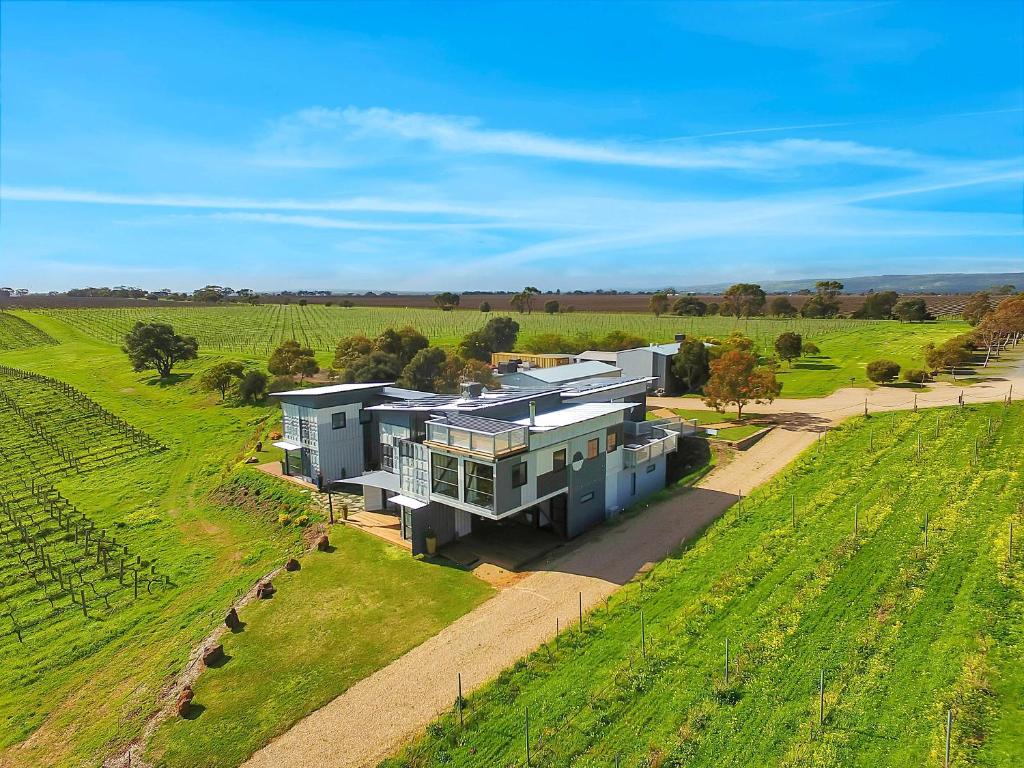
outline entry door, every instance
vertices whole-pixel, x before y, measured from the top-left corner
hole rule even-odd
[[[552,528],[555,534],[561,538],[567,538],[567,498],[565,494],[560,494],[550,499],[550,508]]]

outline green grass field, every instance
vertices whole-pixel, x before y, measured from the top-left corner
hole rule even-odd
[[[532,766],[644,766],[870,766],[941,765],[946,711],[953,710],[952,766],[1019,766],[1024,760],[1024,544],[1017,538],[1013,562],[1007,556],[1009,524],[1024,529],[1024,468],[1020,460],[1024,404],[889,415],[849,421],[804,455],[779,478],[729,510],[703,536],[612,597],[610,610],[600,609],[585,618],[585,629],[571,628],[468,698],[463,730],[454,711],[433,724],[401,754],[385,762],[387,768],[441,766],[526,766],[525,713],[529,710]],[[824,670],[824,724],[819,726],[819,674]],[[725,644],[730,643],[729,682],[724,682]]]
[[[265,478],[259,503],[240,506],[216,492],[228,480],[257,483],[237,462],[278,418],[276,406],[226,406],[194,385],[193,375],[219,358],[209,355],[179,370],[170,384],[132,371],[121,351],[51,317],[31,315],[41,334],[61,343],[24,341],[20,349],[0,351],[0,365],[45,374],[75,387],[114,416],[98,416],[91,405],[49,385],[0,375],[0,497],[0,707],[0,764],[7,766],[95,766],[139,735],[146,718],[154,711],[161,688],[182,669],[191,649],[219,623],[231,602],[264,574],[303,550],[302,529],[276,523],[279,511],[308,508],[308,494],[298,487]],[[356,532],[334,531],[342,546],[296,574],[288,574],[276,598],[242,613],[249,626],[226,644],[238,657],[197,684],[197,705],[206,697],[207,712],[188,724],[203,729],[207,746],[228,755],[221,764],[228,765],[352,682],[429,636],[486,597],[490,589],[466,573],[410,561],[397,567],[381,547],[356,539]],[[84,520],[117,541],[106,549],[109,571],[93,558],[98,548],[66,535],[31,489],[52,483]],[[270,665],[275,669],[275,699],[263,708],[236,708],[218,688],[218,676],[233,676],[256,690]],[[189,733],[169,728],[159,734],[168,764],[195,765]],[[143,589],[138,597],[117,578],[123,546],[140,561]],[[141,451],[108,419],[117,417],[167,448]],[[58,588],[57,569],[64,585],[82,573],[88,616]],[[403,628],[404,635],[383,643],[376,632],[360,631],[361,621]],[[346,657],[316,657],[314,643],[347,650]],[[33,545],[29,548],[6,513],[16,514]],[[311,661],[319,664],[323,679],[308,682]],[[407,582],[417,584],[415,605],[407,590]]]
[[[671,341],[675,334],[722,338],[737,330],[754,339],[763,353],[773,354],[774,339],[784,331],[796,331],[820,347],[822,355],[797,361],[792,368],[781,366],[779,375],[784,385],[782,397],[820,396],[852,383],[866,387],[865,365],[873,359],[892,358],[905,367],[922,367],[922,348],[929,342],[939,342],[968,329],[966,324],[955,320],[923,324],[903,324],[893,321],[828,320],[718,317],[690,318],[629,313],[569,313],[553,315],[537,313],[512,315],[521,326],[520,342],[542,333],[606,335],[609,331],[623,331],[653,341]],[[450,347],[498,313],[485,314],[473,311],[443,312],[439,310],[325,306],[263,305],[259,306],[54,309],[20,314],[27,319],[40,315],[59,319],[95,338],[115,345],[137,320],[158,320],[171,323],[178,332],[195,336],[204,350],[230,352],[265,358],[280,341],[293,338],[316,349],[323,364],[329,363],[339,338],[360,332],[373,336],[386,328],[411,325],[427,335],[434,344]]]

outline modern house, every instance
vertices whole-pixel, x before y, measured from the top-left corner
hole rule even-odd
[[[284,471],[323,484],[342,482],[362,486],[366,509],[390,512],[399,517],[402,536],[411,542],[413,553],[425,552],[427,531],[432,529],[441,545],[498,521],[509,521],[572,538],[665,486],[667,455],[676,450],[679,435],[690,428],[677,419],[645,421],[647,379],[606,378],[532,389],[487,391],[477,384],[466,384],[461,395],[440,395],[397,388],[387,384],[348,384],[276,393],[284,413],[283,439],[274,444],[285,451]]]
[[[622,369],[607,363],[595,361],[585,361],[547,368],[517,367],[508,373],[502,373],[500,368],[496,378],[503,387],[539,387],[564,384],[598,378],[621,377]]]
[[[683,339],[680,334],[674,343],[656,344],[614,352],[595,350],[588,350],[575,356],[577,363],[586,362],[600,362],[618,367],[623,377],[650,377],[654,379],[652,389],[669,389],[672,358],[679,350]]]
[[[515,352],[492,352],[490,363],[492,367],[498,367],[503,363],[515,363],[520,366],[528,366],[534,368],[547,368],[570,364],[574,362],[573,355],[566,353],[537,353]]]

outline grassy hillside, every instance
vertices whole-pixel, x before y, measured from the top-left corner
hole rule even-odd
[[[889,357],[906,367],[922,367],[922,348],[929,342],[938,342],[969,329],[965,323],[954,321],[923,324],[903,324],[893,321],[829,320],[712,317],[690,318],[619,313],[568,313],[549,315],[539,312],[512,315],[521,327],[520,342],[543,333],[604,335],[612,331],[623,331],[653,341],[671,341],[675,335],[723,337],[737,330],[754,339],[763,353],[772,354],[774,340],[783,331],[794,331],[821,347],[821,355],[780,369],[784,397],[820,396],[852,383],[867,386],[864,370],[870,360]],[[27,318],[43,315],[63,320],[96,339],[117,343],[136,320],[159,320],[171,323],[178,332],[196,336],[203,349],[235,352],[265,358],[279,341],[295,338],[317,350],[324,365],[330,361],[339,338],[359,332],[374,335],[389,327],[412,325],[440,346],[454,346],[465,334],[482,326],[493,313],[402,308],[277,305],[256,306],[54,309],[22,314]]]
[[[0,364],[45,374],[72,385],[113,414],[167,447],[158,452],[122,450],[126,439],[102,419],[81,419],[72,396],[8,381],[0,407],[0,443],[18,448],[0,455],[0,492],[17,502],[22,524],[66,575],[78,567],[99,591],[87,591],[88,617],[57,586],[52,568],[24,545],[19,531],[0,510],[0,719],[0,764],[7,766],[93,766],[138,735],[163,686],[182,669],[192,647],[220,623],[229,604],[261,576],[303,550],[302,529],[277,524],[278,512],[308,507],[308,493],[278,481],[253,504],[243,505],[213,491],[238,474],[237,462],[278,415],[275,406],[225,406],[193,384],[192,375],[219,358],[205,355],[164,384],[148,374],[134,374],[121,351],[50,318],[33,315],[41,330],[61,343],[0,353]],[[217,749],[230,742],[232,759],[257,746],[324,699],[427,636],[486,597],[490,590],[467,574],[415,563],[419,598],[439,604],[427,619],[412,621],[407,636],[382,644],[374,633],[349,633],[349,622],[367,621],[373,606],[348,600],[326,601],[319,612],[287,611],[308,602],[303,586],[312,590],[352,576],[377,585],[377,597],[394,612],[387,620],[401,623],[404,612],[418,612],[420,602],[387,577],[395,571],[379,547],[361,543],[296,574],[271,605],[253,609],[252,626],[256,631],[260,609],[291,630],[292,656],[279,645],[283,638],[248,632],[229,641],[259,646],[218,670],[259,689],[270,658],[280,690],[270,714],[217,711],[214,681],[199,680],[196,703],[208,707],[211,722],[245,730],[245,737],[203,743]],[[63,536],[52,516],[32,507],[31,489],[43,481],[51,482],[86,520],[117,540],[108,553],[115,566],[108,575],[81,542]],[[303,638],[313,635],[329,646],[347,647],[349,655],[327,664],[313,694],[304,681],[313,652],[303,648]],[[137,597],[117,582],[117,564],[124,546],[140,560],[144,579],[153,566],[159,580]],[[20,641],[13,621],[23,626]],[[81,473],[61,462],[75,462]]]
[[[613,597],[609,608],[586,617],[583,631],[573,627],[469,698],[464,730],[454,712],[431,725],[415,743],[384,764],[389,768],[447,765],[492,767],[526,765],[525,712],[529,710],[532,766],[645,766],[834,766],[941,765],[946,710],[953,710],[952,765],[1017,766],[1024,760],[1024,679],[1019,662],[1024,654],[1024,473],[1019,454],[1024,435],[1024,404],[860,418],[838,429],[773,482],[733,508],[692,545]],[[824,722],[819,726],[818,676],[825,671]],[[1015,560],[1007,562],[1009,522],[1016,526]],[[731,648],[728,684],[724,679],[726,640]]]

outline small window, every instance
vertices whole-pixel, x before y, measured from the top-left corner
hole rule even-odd
[[[346,414],[343,412],[336,412],[332,414],[332,429],[343,429],[346,425]]]
[[[613,453],[617,448],[617,432],[614,430],[608,430],[606,437],[606,453]]]
[[[599,452],[599,438],[593,438],[587,441],[587,451],[586,458],[591,459],[596,458]]]
[[[552,453],[552,467],[553,471],[558,471],[565,468],[567,455],[566,449],[563,448]]]
[[[651,473],[655,471],[656,469],[656,464],[652,463],[646,468],[646,473]]]
[[[370,411],[364,410],[360,410],[359,415],[359,424],[368,424],[372,422],[373,415]]]
[[[525,485],[527,481],[527,465],[525,462],[521,462],[512,468],[512,487],[519,487]]]
[[[586,503],[594,499],[596,493],[592,492],[588,492],[579,498],[580,503]]]

